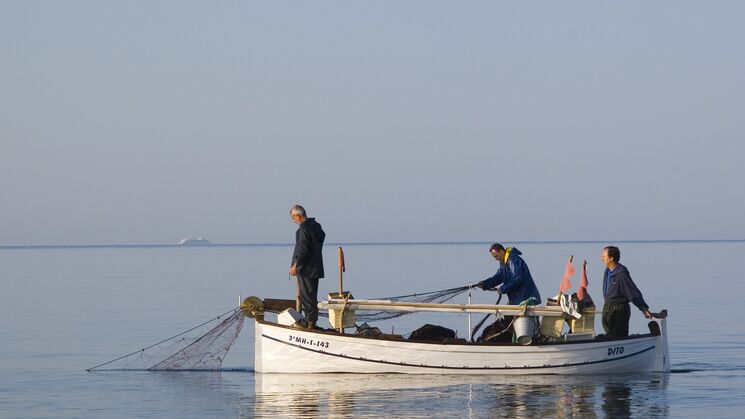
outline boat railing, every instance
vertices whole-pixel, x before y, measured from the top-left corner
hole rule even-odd
[[[560,306],[491,305],[487,304],[472,304],[422,303],[400,302],[388,300],[355,300],[330,299],[318,303],[318,308],[324,310],[338,310],[342,309],[364,311],[419,312],[477,313],[499,313],[512,316],[557,316],[565,313]],[[601,314],[601,311],[586,309],[581,314]]]

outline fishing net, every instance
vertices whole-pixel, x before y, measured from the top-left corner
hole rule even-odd
[[[394,302],[421,303],[444,303],[469,290],[472,286],[463,286],[454,288],[429,292],[390,297],[373,298],[372,300],[386,300]],[[413,312],[368,311],[358,311],[355,315],[356,320],[364,322],[381,321],[400,317],[406,315],[415,313]],[[322,313],[327,316],[327,313]]]
[[[220,368],[227,353],[241,331],[245,316],[238,307],[177,335],[118,358],[88,369],[86,371],[121,370],[216,370]]]
[[[250,313],[256,304],[262,304],[261,300],[254,297],[250,297],[244,301],[244,306],[233,309],[177,335],[131,353],[88,369],[86,371],[121,370],[219,370],[229,350],[241,331],[245,317]],[[375,298],[379,300],[418,303],[444,303],[468,290],[471,286],[466,286],[443,290],[390,297]],[[375,311],[371,312],[358,312],[356,318],[362,322],[387,320],[410,314],[412,312],[396,312]],[[328,317],[328,312],[321,312],[319,316]]]

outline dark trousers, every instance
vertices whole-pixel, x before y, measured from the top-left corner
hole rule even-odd
[[[298,274],[297,277],[300,293],[300,300],[304,318],[308,322],[316,322],[318,318],[318,304],[317,297],[319,282],[319,278],[307,278]]]
[[[605,303],[603,308],[602,319],[602,323],[607,337],[625,337],[629,335],[628,328],[629,328],[630,312],[630,308],[629,303]]]

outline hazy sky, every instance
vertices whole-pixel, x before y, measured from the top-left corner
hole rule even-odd
[[[288,214],[292,204],[301,202],[324,227],[332,242],[683,239],[745,239],[745,190],[741,165],[745,157],[745,1],[660,1],[504,2],[486,1],[262,2],[240,1],[0,1],[0,244],[174,243],[186,236],[204,236],[219,243],[292,242],[295,229]]]

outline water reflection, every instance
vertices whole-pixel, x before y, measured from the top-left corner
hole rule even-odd
[[[191,418],[216,417],[235,417],[236,401],[246,389],[240,384],[251,378],[250,372],[192,371],[103,371],[91,373],[82,372],[77,380],[71,381],[77,385],[68,389],[63,394],[65,398],[77,398],[83,402],[68,406],[66,411],[40,415],[51,417],[168,417]],[[105,411],[91,410],[91,400],[106,404]]]
[[[606,376],[602,377],[586,376],[418,376],[394,374],[367,375],[355,374],[321,374],[303,375],[281,374],[256,374],[255,379],[255,399],[244,399],[241,408],[241,417],[295,417],[300,418],[323,417],[339,418],[357,416],[385,416],[428,417],[432,416],[477,417],[580,417],[584,418],[645,416],[666,417],[669,411],[666,394],[667,375]]]
[[[630,417],[631,413],[631,392],[628,386],[624,385],[619,385],[611,384],[605,386],[602,394],[603,406],[603,411],[607,417]]]

